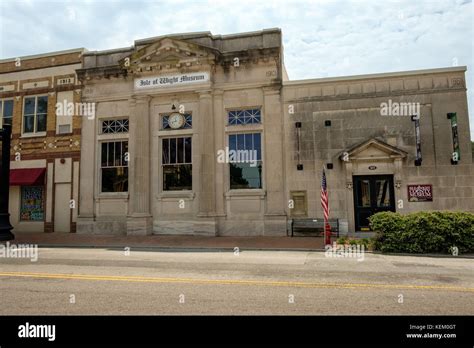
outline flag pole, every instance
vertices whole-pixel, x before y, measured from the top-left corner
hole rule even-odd
[[[321,204],[323,208],[324,222],[324,229],[325,245],[330,245],[331,243],[331,229],[329,223],[329,202],[328,197],[327,182],[325,172],[325,167],[323,164],[323,169],[321,185]]]

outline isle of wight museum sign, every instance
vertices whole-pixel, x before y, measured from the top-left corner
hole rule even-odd
[[[200,72],[198,73],[179,74],[173,75],[160,76],[141,78],[135,79],[135,84],[134,82],[135,89],[160,88],[185,85],[205,82],[209,81],[209,74],[206,72]]]
[[[411,202],[431,202],[433,199],[432,185],[407,185],[408,189],[408,201]]]

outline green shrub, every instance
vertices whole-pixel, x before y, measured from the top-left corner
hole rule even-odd
[[[345,236],[337,239],[337,244],[342,245],[346,244],[353,245],[364,245],[365,249],[368,250],[372,245],[372,240],[366,239],[368,238],[359,239],[355,239],[349,238],[346,236]]]
[[[372,242],[371,240],[367,238],[362,238],[364,239],[359,240],[359,244],[364,245],[365,249],[369,249],[369,247],[371,247]]]
[[[351,239],[350,241],[349,239],[349,245],[357,245],[359,244],[359,240],[355,239]]]
[[[348,242],[348,239],[345,235],[344,237],[339,237],[337,240],[337,244],[343,245],[346,244],[347,240]]]
[[[474,252],[474,214],[466,212],[435,211],[433,212],[418,212],[405,215],[391,212],[383,212],[375,214],[369,218],[371,227],[376,233],[374,240],[374,249],[384,252],[431,253],[448,253],[453,246],[457,247],[460,253],[465,253]]]

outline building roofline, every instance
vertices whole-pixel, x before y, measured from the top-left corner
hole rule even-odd
[[[284,81],[283,86],[302,85],[316,83],[336,82],[343,81],[386,78],[389,77],[399,77],[419,75],[439,74],[451,72],[464,72],[467,70],[467,66],[457,66],[459,67],[436,68],[430,69],[414,70],[393,72],[383,73],[379,73],[359,75],[346,76],[334,77],[322,78],[308,79],[296,80]]]
[[[213,35],[210,31],[194,32],[180,33],[170,34],[141,39],[134,41],[135,46],[143,45],[154,42],[154,41],[165,38],[179,38],[186,39],[204,37],[209,37],[214,40],[223,39],[228,39],[244,37],[253,36],[257,36],[268,33],[275,33],[273,32],[281,33],[281,28],[269,28],[257,31],[253,31],[240,33],[224,34]]]
[[[116,48],[114,49],[102,50],[88,51],[83,54],[85,56],[101,55],[106,54],[120,53],[132,51],[134,48],[134,46],[130,46],[128,47]]]
[[[51,56],[64,55],[62,54],[80,53],[82,54],[88,51],[84,48],[74,48],[76,49],[71,49],[59,51],[50,52],[32,55],[14,57],[2,59],[1,58],[0,63],[6,63],[15,61],[18,58],[22,59],[20,60],[25,60],[41,58]]]
[[[159,40],[167,38],[173,38],[181,40],[204,37],[208,37],[215,40],[238,38],[253,36],[257,36],[269,33],[281,33],[281,28],[269,28],[258,31],[254,31],[241,33],[227,34],[223,35],[219,34],[214,36],[210,31],[195,32],[179,33],[169,34],[158,36],[135,40],[133,46],[119,48],[106,50],[97,50],[84,52],[84,56],[92,56],[109,54],[118,53],[125,53],[134,50],[137,46],[141,46],[153,43]],[[209,47],[207,48],[216,49],[213,47]]]
[[[149,43],[151,43],[161,39],[168,38],[188,38],[208,37],[212,37],[212,33],[209,31],[204,31],[200,32],[196,32],[178,33],[162,35],[146,38],[142,39],[138,39],[134,41],[134,45],[136,46],[145,45]]]

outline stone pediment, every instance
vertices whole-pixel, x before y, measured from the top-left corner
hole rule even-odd
[[[344,161],[385,161],[397,159],[402,159],[408,156],[406,152],[396,147],[386,143],[381,140],[374,138],[368,140],[358,144],[344,151],[340,154],[339,158]]]
[[[130,55],[120,60],[120,65],[124,68],[133,73],[151,71],[157,71],[175,69],[186,67],[200,66],[214,63],[219,52],[216,49],[172,38],[163,38],[157,41],[139,49]]]

